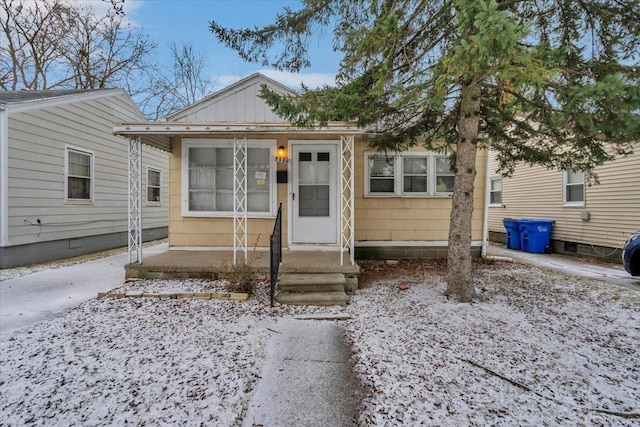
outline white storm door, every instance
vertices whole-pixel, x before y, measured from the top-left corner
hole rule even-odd
[[[322,145],[292,145],[292,187],[291,192],[292,214],[292,243],[319,244],[337,244],[337,221],[337,146],[332,144]]]

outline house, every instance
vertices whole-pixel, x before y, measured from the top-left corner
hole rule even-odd
[[[6,268],[68,257],[126,245],[129,226],[129,140],[113,134],[113,124],[125,121],[141,121],[145,118],[132,100],[122,89],[106,90],[8,91],[0,91],[0,268]],[[165,238],[168,233],[168,153],[145,145],[143,149],[144,164],[140,165],[143,201],[140,206],[145,218],[141,228],[145,239]]]
[[[446,252],[454,175],[445,155],[419,148],[400,153],[381,153],[369,148],[369,134],[350,123],[336,122],[320,128],[304,129],[295,127],[273,113],[259,95],[262,84],[282,94],[295,94],[292,90],[261,74],[254,74],[194,104],[158,123],[127,122],[114,127],[116,133],[147,144],[170,150],[169,217],[169,245],[171,250],[229,250],[242,260],[251,249],[267,247],[278,209],[282,204],[282,242],[287,251],[333,251],[337,263],[354,264],[354,258],[444,257]],[[478,155],[473,227],[473,252],[479,255],[482,242],[486,155],[482,152]]]
[[[540,166],[518,165],[510,178],[504,178],[495,173],[497,166],[494,156],[490,156],[489,213],[489,240],[505,242],[505,229],[502,222],[506,218],[539,218],[554,220],[551,233],[551,244],[553,251],[557,253],[588,257],[621,263],[621,248],[633,231],[640,230],[640,144],[634,144],[634,154],[627,157],[621,157],[594,169],[600,183],[590,183],[581,172],[547,170]]]

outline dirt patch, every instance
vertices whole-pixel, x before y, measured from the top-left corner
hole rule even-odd
[[[399,260],[358,260],[357,262],[361,269],[361,272],[358,278],[360,288],[365,288],[378,282],[392,278],[396,278],[400,279],[405,278],[414,281],[419,281],[437,276],[442,278],[446,277],[447,271],[447,263],[446,259],[401,259]],[[473,259],[473,268],[474,272],[478,272],[500,268],[504,268],[506,262],[480,259]]]

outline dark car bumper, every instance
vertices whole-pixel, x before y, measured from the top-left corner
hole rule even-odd
[[[628,272],[633,276],[640,276],[640,231],[639,231],[632,234],[623,247],[622,258],[624,268]]]

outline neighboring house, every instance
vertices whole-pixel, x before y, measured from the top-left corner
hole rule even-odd
[[[124,90],[0,91],[0,267],[4,268],[63,258],[127,245],[128,223],[129,140],[113,134],[113,125],[125,121],[141,121],[145,118]],[[146,145],[143,149],[145,161],[142,165],[144,228],[145,239],[166,238],[168,231],[168,153]]]
[[[229,248],[240,254],[255,247],[268,246],[279,204],[283,206],[283,245],[290,250],[319,249],[340,251],[346,257],[386,257],[442,257],[446,255],[453,177],[446,156],[418,148],[409,152],[384,154],[368,148],[368,134],[351,123],[331,123],[326,127],[314,129],[299,129],[275,115],[259,96],[261,84],[283,94],[295,94],[290,89],[260,74],[254,74],[194,104],[158,123],[127,122],[113,128],[116,133],[170,150],[170,191],[169,243],[171,249]],[[479,255],[482,242],[486,155],[482,151],[478,156],[473,227],[473,247],[475,255]]]
[[[635,144],[633,155],[619,158],[594,169],[600,184],[587,182],[583,173],[565,172],[519,164],[511,178],[503,178],[496,174],[497,164],[492,156],[489,170],[495,173],[490,176],[489,232],[491,240],[505,242],[504,218],[538,218],[555,220],[551,234],[553,252],[590,257],[621,263],[621,247],[633,231],[640,230],[640,144]]]

